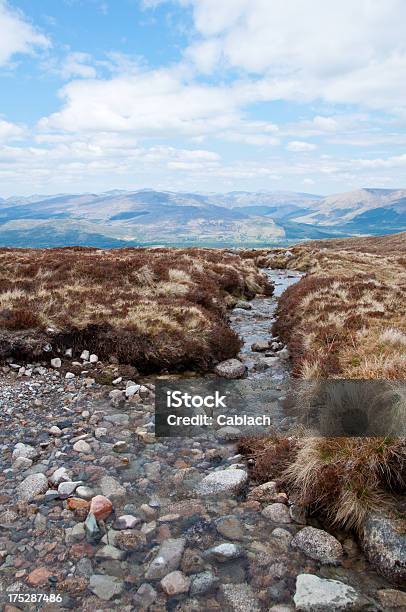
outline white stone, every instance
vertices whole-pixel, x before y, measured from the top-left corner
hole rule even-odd
[[[213,472],[204,477],[197,487],[196,492],[201,495],[217,495],[234,493],[238,493],[248,481],[248,476],[246,470],[236,469],[221,470]]]
[[[275,523],[287,524],[292,522],[288,507],[284,504],[280,503],[274,503],[267,506],[262,510],[261,515]]]
[[[352,587],[336,580],[322,579],[315,575],[311,574],[298,574],[296,582],[296,591],[293,599],[297,610],[304,612],[321,612],[359,609],[359,595]]]
[[[12,454],[12,460],[13,462],[20,457],[23,457],[27,459],[35,459],[38,455],[38,451],[33,447],[29,445],[22,443],[17,443]]]
[[[298,549],[311,558],[325,564],[334,564],[339,563],[343,555],[343,551],[341,543],[332,535],[322,530],[307,526],[300,530],[292,539],[291,546]]]
[[[172,596],[188,592],[190,587],[190,578],[188,577],[180,571],[176,570],[166,575],[161,581],[161,586],[163,590],[168,596]]]
[[[85,441],[83,440],[79,440],[73,445],[73,449],[77,452],[84,453],[89,453],[91,452],[91,448],[89,444]]]
[[[75,378],[75,374],[71,372],[67,372],[65,375],[65,379],[70,380],[68,379],[73,379]]]
[[[72,348],[67,348],[69,349],[66,349],[65,353],[64,353],[66,357],[71,358],[72,358],[73,352]]]
[[[89,357],[89,362],[93,364],[98,362],[98,356],[95,354],[91,354]]]
[[[65,467],[61,467],[54,471],[50,478],[50,482],[55,485],[58,485],[63,482],[67,482],[71,481],[71,476],[67,469]]]
[[[81,359],[85,361],[88,361],[90,356],[90,352],[87,350],[83,350],[80,356],[80,360]]]
[[[51,366],[54,368],[60,368],[62,364],[61,359],[58,357],[56,358],[51,359]]]
[[[30,501],[38,495],[42,494],[46,492],[48,488],[48,480],[44,474],[39,473],[35,474],[32,474],[28,476],[18,485],[17,489],[18,499],[22,501]]]

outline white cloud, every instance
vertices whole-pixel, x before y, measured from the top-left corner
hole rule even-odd
[[[17,54],[32,54],[36,48],[44,48],[50,46],[50,41],[32,25],[27,21],[21,12],[11,8],[5,0],[0,0],[0,65],[5,65]]]
[[[302,141],[291,141],[286,146],[287,150],[294,152],[307,152],[315,150],[318,147],[314,144]]]
[[[24,129],[22,127],[4,120],[0,119],[0,142],[4,142],[14,140],[18,140],[22,138],[24,133]]]
[[[66,57],[61,69],[61,74],[64,78],[68,79],[72,77],[92,78],[96,77],[96,70],[93,65],[91,65],[92,58],[89,54],[81,52],[71,52]]]

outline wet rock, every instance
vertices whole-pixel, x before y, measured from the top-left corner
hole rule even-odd
[[[252,305],[248,302],[242,300],[238,300],[236,303],[234,308],[239,308],[245,310],[252,310]]]
[[[179,570],[177,570],[168,574],[161,580],[160,584],[164,592],[169,596],[173,596],[188,592],[190,587],[190,578],[189,578]]]
[[[224,562],[232,560],[240,557],[244,555],[244,551],[241,546],[231,543],[226,542],[215,546],[209,549],[205,553],[207,557],[212,558],[220,562]]]
[[[183,572],[187,574],[191,574],[199,572],[205,568],[205,562],[199,550],[195,549],[187,548],[184,552],[181,564],[181,568]]]
[[[58,487],[58,494],[61,499],[64,499],[68,497],[73,494],[77,487],[81,484],[82,484],[80,480],[76,482],[61,482]]]
[[[112,500],[120,500],[126,496],[126,491],[124,487],[120,483],[118,480],[111,476],[104,476],[100,481],[100,485],[103,495],[108,498]]]
[[[108,601],[114,597],[120,595],[124,590],[124,585],[123,581],[116,577],[103,574],[93,574],[90,578],[89,585],[89,589],[98,597],[103,600]]]
[[[175,539],[168,539],[162,542],[157,555],[150,564],[145,576],[147,580],[159,580],[169,573],[179,568],[186,541],[184,538],[177,538]]]
[[[234,493],[238,493],[245,485],[247,483],[248,477],[247,473],[243,470],[239,469],[228,469],[213,472],[204,477],[197,487],[196,492],[200,495],[217,495]]]
[[[295,523],[302,524],[306,524],[306,510],[304,507],[294,503],[289,507],[289,512],[292,519]]]
[[[246,582],[241,584],[222,584],[220,587],[220,592],[226,606],[233,612],[260,612],[260,608],[252,589]]]
[[[241,378],[245,375],[246,371],[246,366],[242,362],[237,359],[233,358],[222,362],[217,365],[214,370],[217,375],[227,379],[236,379]]]
[[[361,610],[361,600],[359,594],[350,586],[336,580],[322,579],[315,575],[311,574],[301,574],[297,576],[294,599],[296,610],[307,612],[319,612],[347,610]]]
[[[399,612],[402,610],[406,610],[406,592],[394,589],[382,589],[377,592],[378,598],[384,610],[398,610]]]
[[[196,596],[203,595],[212,591],[218,586],[219,580],[212,572],[208,571],[204,571],[194,575],[191,577],[190,596]]]
[[[33,464],[33,460],[23,457],[18,457],[17,459],[13,461],[13,471],[22,471],[30,468]]]
[[[42,494],[46,492],[48,488],[48,480],[44,474],[39,473],[27,476],[17,487],[17,494],[19,499],[23,501],[30,501],[37,496]]]
[[[292,522],[288,507],[284,504],[280,503],[274,503],[267,506],[262,510],[261,515],[275,523],[287,524]]]
[[[406,584],[406,531],[404,525],[404,519],[397,519],[381,514],[371,514],[367,519],[364,524],[362,546],[369,560],[378,570],[382,574],[392,582],[399,585]]]
[[[94,490],[87,486],[78,486],[76,490],[76,495],[77,495],[81,498],[87,500],[91,500],[94,496]]]
[[[114,546],[107,544],[97,551],[96,556],[98,559],[117,560],[123,560],[125,557],[125,552],[119,549]]]
[[[52,484],[57,485],[58,485],[63,482],[67,482],[71,481],[71,476],[69,471],[64,467],[60,467],[54,471],[49,480]]]
[[[71,528],[66,529],[65,540],[68,545],[71,544],[77,543],[81,541],[85,538],[86,533],[85,532],[85,526],[83,522],[78,523]]]
[[[89,443],[84,440],[78,440],[73,446],[73,450],[80,453],[84,453],[87,454],[91,453],[91,447]]]
[[[27,577],[27,581],[29,585],[35,587],[42,586],[48,584],[48,580],[51,575],[52,577],[52,571],[45,567],[39,567],[30,572]]]
[[[156,591],[151,585],[147,583],[143,583],[139,588],[134,597],[133,601],[137,609],[146,609],[156,601],[158,596]]]
[[[254,352],[264,352],[268,350],[269,350],[269,341],[265,340],[261,341],[259,341],[253,344],[252,343],[251,350]]]
[[[123,515],[119,517],[118,517],[115,524],[116,529],[123,530],[132,529],[138,524],[141,522],[139,518],[132,515]]]
[[[100,540],[102,536],[102,532],[98,525],[97,521],[94,515],[90,512],[87,517],[85,523],[84,527],[85,527],[86,538],[89,543],[94,543]]]
[[[107,497],[103,495],[97,495],[91,499],[90,506],[90,511],[94,516],[98,520],[103,520],[107,518],[112,513],[113,509],[113,505],[111,501]]]
[[[220,440],[230,441],[239,439],[242,435],[241,430],[235,427],[231,426],[225,426],[216,430],[216,437]]]
[[[241,523],[236,517],[232,516],[226,516],[216,519],[215,523],[217,531],[227,539],[236,540],[243,540],[244,534],[243,527]]]
[[[343,550],[339,541],[333,536],[322,530],[309,526],[302,529],[295,535],[291,542],[292,548],[297,548],[311,558],[324,564],[336,564],[341,561],[343,554]]]
[[[115,537],[115,545],[122,550],[129,551],[134,551],[143,549],[146,544],[146,536],[142,532],[132,529],[128,530],[119,531]]]
[[[38,456],[38,450],[33,447],[29,445],[22,443],[17,443],[12,454],[12,461],[15,462],[19,458],[23,458],[33,460]]]
[[[276,482],[270,481],[257,486],[250,490],[247,496],[247,500],[253,500],[263,502],[271,502],[276,501],[277,495],[278,495]]]
[[[81,359],[85,361],[88,361],[90,356],[90,352],[87,350],[83,350],[80,356],[80,360]]]

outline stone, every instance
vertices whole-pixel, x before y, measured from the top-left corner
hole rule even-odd
[[[242,300],[238,300],[235,305],[234,308],[239,308],[245,310],[252,310],[252,306],[251,304],[247,302]]]
[[[78,440],[73,446],[73,450],[80,453],[84,453],[88,454],[91,453],[91,448],[89,444],[89,443],[84,440]]]
[[[49,434],[56,437],[60,437],[62,435],[62,431],[61,430],[58,426],[55,425],[51,427],[49,431]]]
[[[269,341],[265,340],[262,340],[252,344],[251,349],[254,352],[264,352],[269,350]]]
[[[260,612],[260,607],[256,599],[252,588],[246,583],[242,583],[240,584],[222,584],[220,587],[220,592],[229,612]]]
[[[232,560],[240,557],[244,555],[244,550],[239,546],[235,544],[226,542],[227,543],[222,543],[211,548],[206,551],[205,555],[216,560],[220,562],[224,562]]]
[[[283,360],[288,360],[290,357],[290,353],[288,349],[286,348],[284,348],[277,353],[278,358],[282,359]]]
[[[164,592],[169,596],[173,596],[188,592],[190,587],[190,578],[188,577],[180,571],[176,570],[168,574],[161,580],[160,584]]]
[[[119,549],[114,546],[107,544],[97,551],[96,558],[100,559],[111,560],[123,560],[125,557],[125,552]]]
[[[117,529],[122,530],[132,529],[138,524],[141,522],[140,518],[136,517],[132,515],[123,515],[119,517],[118,517],[116,521],[115,526]]]
[[[13,471],[22,471],[29,468],[33,465],[33,461],[34,460],[23,457],[18,457],[13,463]]]
[[[377,592],[377,594],[380,602],[384,610],[406,610],[406,592],[394,589],[382,589]]]
[[[59,467],[61,468],[56,469],[50,477],[50,482],[55,485],[58,485],[63,482],[67,482],[71,481],[71,476],[69,471],[64,467]]]
[[[278,495],[276,482],[270,481],[254,487],[248,494],[247,497],[248,500],[253,500],[261,502],[271,502],[276,501]]]
[[[39,473],[35,474],[32,474],[28,476],[18,485],[17,490],[18,499],[22,501],[30,501],[39,495],[43,494],[47,491],[48,487],[48,480],[44,474]]]
[[[95,354],[90,354],[89,358],[89,362],[92,364],[97,363],[99,359],[98,360],[98,356]]]
[[[94,543],[98,542],[101,538],[103,534],[99,527],[96,519],[94,515],[90,511],[84,524],[86,539],[89,543]]]
[[[204,477],[197,487],[196,492],[200,495],[218,495],[234,493],[235,494],[239,492],[246,484],[248,480],[248,476],[246,471],[241,469],[227,469],[213,472]]]
[[[83,350],[80,356],[80,360],[81,359],[85,361],[88,361],[90,356],[90,352],[87,350]]]
[[[81,523],[77,523],[71,528],[66,529],[65,537],[65,541],[68,545],[80,542],[84,539],[86,534],[85,527],[84,523],[80,522]]]
[[[216,437],[220,440],[230,441],[239,439],[242,435],[241,430],[235,427],[231,426],[225,426],[216,430]]]
[[[125,441],[121,440],[114,443],[113,446],[112,450],[117,453],[121,453],[125,452],[128,448],[128,443]]]
[[[124,582],[115,576],[111,576],[104,574],[93,574],[90,578],[89,584],[89,588],[98,598],[103,600],[108,601],[117,596],[121,594],[124,590]]]
[[[227,539],[236,540],[242,540],[244,536],[243,528],[241,523],[236,517],[232,516],[219,517],[221,518],[216,519],[215,523],[217,531]]]
[[[58,358],[54,358],[50,360],[52,361],[50,362],[52,367],[57,369],[60,368],[61,368],[62,363],[60,358],[56,357]]]
[[[71,372],[67,372],[65,375],[65,379],[70,380],[74,379],[75,378],[75,374]]]
[[[336,564],[341,561],[343,554],[342,544],[333,536],[322,530],[308,526],[300,530],[294,537],[291,542],[291,546],[298,549],[311,558],[324,564]]]
[[[15,462],[19,458],[23,458],[33,460],[38,456],[38,450],[33,447],[29,445],[22,443],[17,443],[14,448],[12,455],[12,461]]]
[[[228,379],[236,379],[241,378],[245,375],[246,371],[246,367],[240,360],[234,358],[227,360],[220,363],[215,367],[215,373],[219,376]]]
[[[30,573],[27,577],[27,581],[29,585],[35,587],[42,586],[48,584],[48,578],[54,573],[45,567],[39,567],[30,572]]]
[[[67,350],[66,348],[64,355],[69,358],[72,358],[73,353],[73,349],[72,348],[68,348]]]
[[[67,506],[69,510],[88,510],[90,505],[88,500],[87,502],[87,500],[75,497],[70,497],[67,501]]]
[[[289,508],[289,512],[292,519],[295,523],[302,524],[306,524],[306,508],[297,504],[293,503]]]
[[[383,514],[370,514],[364,523],[362,545],[368,559],[377,569],[382,575],[389,579],[392,583],[400,585],[406,584],[406,532],[404,524],[405,522],[403,518],[398,519],[392,518]]]
[[[312,574],[298,574],[296,581],[296,589],[294,599],[296,610],[304,612],[319,612],[347,610],[359,610],[361,606],[360,596],[351,586],[347,585],[340,581],[320,578]]]
[[[203,595],[212,591],[218,586],[219,581],[217,577],[210,571],[206,571],[195,574],[191,577],[190,596],[196,596]]]
[[[140,389],[140,385],[138,384],[133,384],[131,385],[126,387],[125,392],[125,394],[127,398],[131,398],[132,397],[138,393]]]
[[[125,530],[119,531],[116,535],[114,539],[116,546],[122,550],[127,551],[134,551],[143,549],[146,544],[146,535],[139,531],[131,529],[129,530]]]
[[[103,495],[112,500],[120,500],[126,496],[126,491],[124,487],[120,483],[118,480],[111,476],[104,476],[100,481],[100,485]]]
[[[289,508],[285,504],[279,503],[274,503],[267,506],[263,509],[261,513],[263,517],[272,521],[276,523],[287,524],[293,522],[290,515]]]
[[[151,605],[155,602],[158,596],[156,591],[151,585],[147,583],[143,583],[139,588],[136,593],[134,597],[134,603],[137,608],[135,609],[139,609],[146,610]]]
[[[159,580],[169,573],[178,569],[180,564],[186,541],[184,538],[171,538],[163,541],[155,558],[151,562],[145,575],[146,580]]]
[[[76,495],[81,498],[86,500],[90,500],[94,497],[94,493],[93,489],[87,486],[82,486],[82,485],[77,487],[76,491]]]
[[[58,487],[58,494],[61,499],[65,499],[74,493],[75,489],[81,484],[81,480],[76,482],[61,482]]]
[[[199,550],[197,549],[186,548],[183,555],[182,559],[181,566],[182,571],[186,574],[193,574],[198,572],[202,572],[205,568],[205,561],[202,556]]]
[[[98,520],[103,520],[107,518],[112,513],[113,509],[113,505],[111,501],[107,497],[103,495],[97,495],[91,499],[90,506],[90,511],[94,516]]]

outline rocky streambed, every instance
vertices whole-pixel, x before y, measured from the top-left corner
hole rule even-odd
[[[131,610],[193,612],[216,611],[246,612],[304,610],[377,610],[406,609],[406,595],[377,574],[366,560],[354,538],[347,533],[329,534],[313,520],[310,525],[303,509],[296,507],[272,481],[256,487],[249,483],[246,463],[235,451],[236,432],[220,430],[192,438],[154,438],[154,383],[147,379],[142,386],[114,364],[107,367],[115,385],[102,385],[98,373],[104,366],[85,352],[74,368],[70,363],[75,356],[61,357],[61,364],[9,364],[2,369],[0,384],[0,444],[2,471],[0,475],[0,592],[5,611],[26,610]],[[246,366],[249,380],[261,380],[266,376],[277,406],[282,402],[289,375],[288,352],[269,334],[279,293],[300,275],[282,271],[268,271],[278,290],[273,298],[257,298],[234,309],[229,321],[245,341],[237,362]]]

